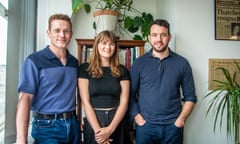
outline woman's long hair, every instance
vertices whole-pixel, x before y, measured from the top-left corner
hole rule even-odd
[[[93,78],[99,78],[103,76],[103,72],[102,67],[101,57],[98,50],[98,44],[103,41],[108,40],[109,40],[114,43],[115,47],[115,50],[113,54],[110,59],[110,64],[111,74],[115,77],[119,77],[120,75],[120,65],[118,51],[117,37],[112,33],[114,32],[108,31],[107,30],[99,33],[96,37],[94,41],[93,48],[93,50],[90,56],[88,69],[87,70]]]

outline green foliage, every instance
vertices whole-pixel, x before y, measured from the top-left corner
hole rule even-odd
[[[89,4],[85,4],[84,7],[84,8],[86,12],[86,13],[90,13],[91,9],[91,6]]]
[[[211,110],[215,112],[214,121],[214,132],[215,132],[218,121],[220,125],[220,129],[222,126],[223,120],[226,116],[227,123],[226,125],[227,131],[225,132],[229,135],[233,135],[235,143],[236,144],[238,144],[239,140],[239,130],[240,110],[240,82],[236,80],[240,75],[240,67],[238,63],[235,63],[237,68],[237,71],[236,71],[231,75],[228,69],[221,67],[217,68],[217,70],[219,70],[223,73],[226,80],[224,81],[214,80],[214,82],[218,84],[216,88],[209,92],[207,94],[204,98],[212,97],[206,114],[207,116]]]
[[[149,28],[152,21],[153,23],[153,16],[149,13],[148,13],[142,12],[144,13],[139,13],[140,15],[139,17],[138,15],[134,17],[127,16],[124,20],[124,28],[128,30],[129,32],[134,33],[138,32],[140,28],[141,35],[142,34],[141,36],[137,34],[134,35],[134,39],[139,40],[137,39],[142,39],[146,40],[149,33]]]
[[[77,13],[83,6],[85,10],[88,14],[91,10],[91,6],[88,4],[88,0],[72,0],[72,9],[73,13]]]
[[[79,9],[81,9],[83,5],[83,3],[81,3],[81,0],[72,0],[72,10],[75,14]]]
[[[141,12],[133,7],[132,8],[133,0],[72,0],[72,9],[75,14],[78,10],[79,10],[84,6],[85,11],[90,14],[91,9],[90,2],[96,2],[96,9],[103,9],[101,10],[110,9],[116,11],[118,11],[120,14],[118,21],[118,25],[121,30],[126,33],[130,36],[135,40],[147,40],[147,37],[149,33],[149,27],[152,21],[153,21],[153,17],[151,13]],[[96,29],[96,24],[93,24],[93,28]],[[140,32],[140,34],[137,33]]]
[[[133,0],[97,0],[96,10],[97,9],[110,9],[115,11],[128,10],[130,9],[133,3]]]

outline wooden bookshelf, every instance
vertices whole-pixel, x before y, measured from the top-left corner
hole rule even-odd
[[[124,49],[129,48],[139,47],[140,51],[139,49],[139,55],[143,55],[144,53],[144,49],[145,41],[141,40],[118,40],[118,46],[120,49]],[[82,55],[82,50],[84,46],[87,48],[91,48],[93,47],[94,39],[76,39],[78,47],[78,55],[77,53],[78,57],[79,63],[81,63]]]

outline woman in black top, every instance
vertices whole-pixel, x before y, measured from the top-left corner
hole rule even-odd
[[[130,87],[129,74],[127,69],[119,63],[119,59],[117,45],[117,39],[113,33],[109,31],[104,31],[100,33],[95,39],[92,52],[88,63],[84,63],[80,65],[79,70],[78,82],[80,95],[83,107],[85,112],[86,118],[84,121],[84,142],[87,144],[109,144],[107,143],[116,144],[126,144],[126,127],[123,120],[126,113],[128,107],[129,91]]]

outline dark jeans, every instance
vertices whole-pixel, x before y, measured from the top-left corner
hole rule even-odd
[[[62,118],[60,119],[42,119],[34,118],[32,125],[32,136],[35,140],[35,143],[33,144],[79,144],[80,142],[80,130],[79,121],[78,121],[76,116],[72,116],[71,118],[67,119]]]
[[[154,124],[146,123],[142,126],[140,126],[136,125],[136,144],[183,144],[183,129],[185,128],[179,128],[174,125],[175,124]]]
[[[131,143],[127,141],[129,141],[129,135],[128,130],[126,126],[126,122],[128,122],[124,119],[123,119],[117,128],[114,132],[110,137],[110,138],[114,140],[110,143],[113,144],[128,144]],[[113,118],[116,111],[115,109],[113,110],[107,111],[99,110],[95,110],[95,112],[97,116],[97,118],[102,128],[103,127],[108,126],[111,122]],[[84,144],[97,144],[97,142],[95,140],[95,136],[93,130],[90,125],[86,118],[84,118]]]

